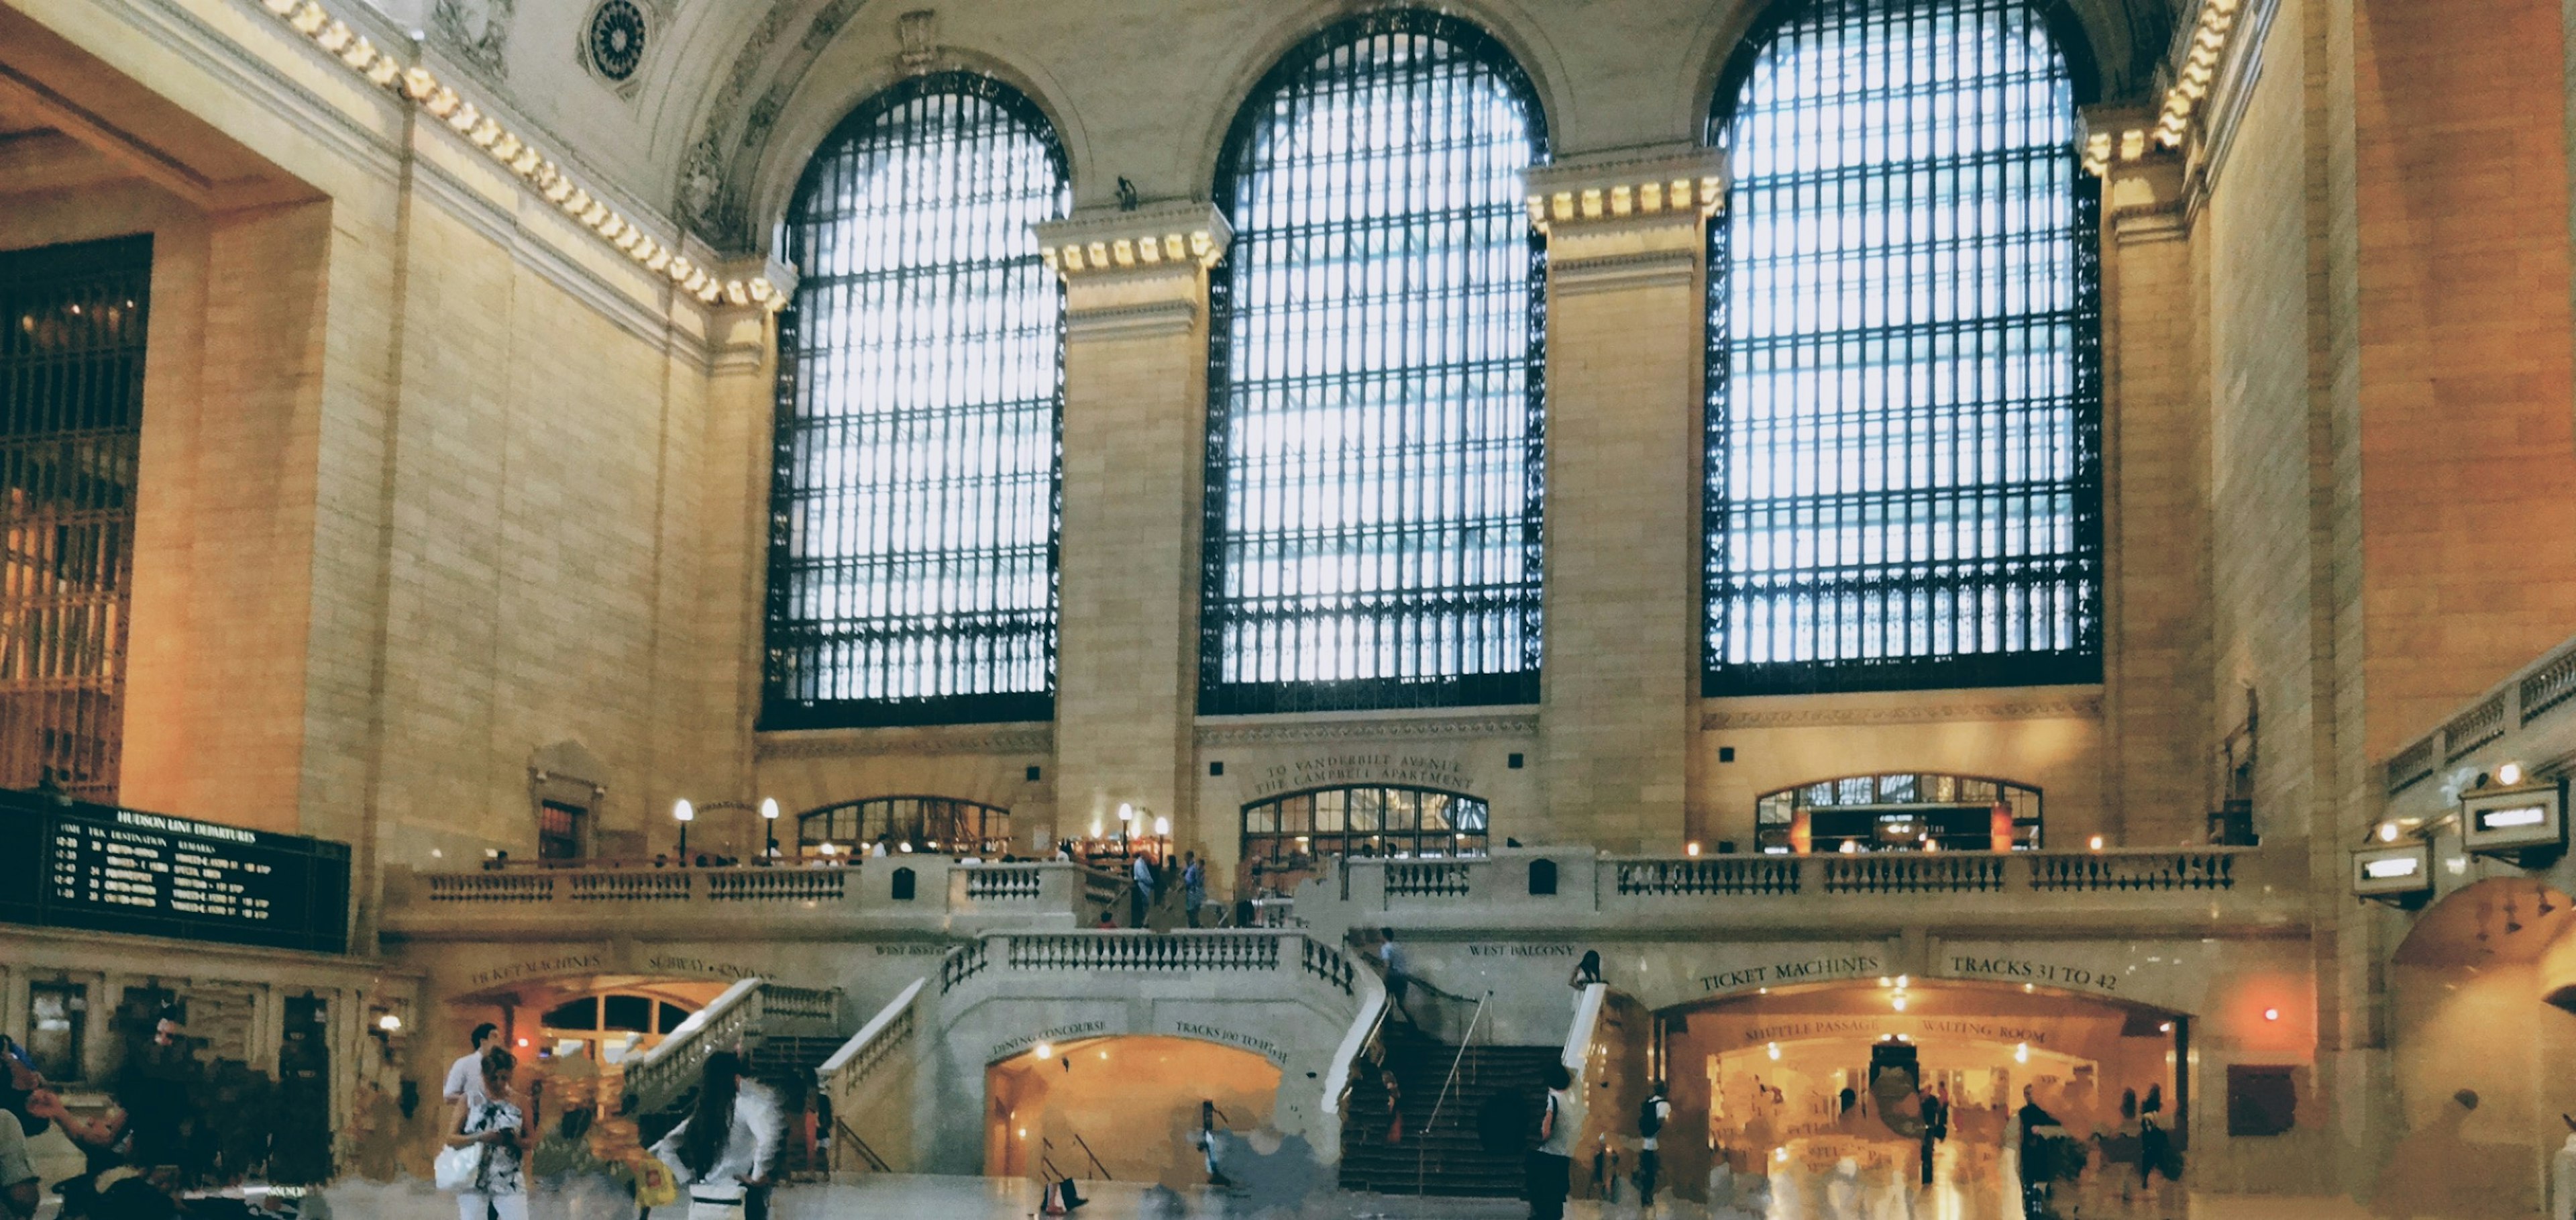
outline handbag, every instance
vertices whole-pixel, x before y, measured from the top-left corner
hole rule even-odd
[[[640,1208],[648,1209],[665,1206],[677,1201],[678,1193],[675,1175],[668,1165],[647,1152],[633,1165],[636,1188],[636,1201]]]
[[[446,1191],[469,1191],[476,1185],[486,1148],[481,1142],[460,1146],[445,1147],[437,1155],[434,1162],[434,1180],[437,1188]]]

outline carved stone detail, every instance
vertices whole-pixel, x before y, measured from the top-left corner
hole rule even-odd
[[[2051,700],[2027,700],[1931,705],[1813,707],[1772,710],[1732,709],[1706,711],[1700,720],[1703,730],[1820,727],[2033,719],[2092,718],[2102,715],[2102,701],[2098,695]]]
[[[431,26],[444,47],[491,79],[500,80],[506,78],[506,51],[516,0],[437,0],[431,12]]]
[[[1391,719],[1329,720],[1252,724],[1202,724],[1195,729],[1195,743],[1200,747],[1343,742],[1357,740],[1438,740],[1535,737],[1540,725],[1536,713],[1514,714]]]
[[[859,757],[911,755],[1045,755],[1053,753],[1052,725],[1015,724],[842,729],[757,733],[756,750],[760,759]]]

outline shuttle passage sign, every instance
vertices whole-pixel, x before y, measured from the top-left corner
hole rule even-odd
[[[349,874],[347,845],[304,837],[255,831],[169,815],[87,804],[68,804],[22,794],[0,794],[0,858],[31,862],[31,886],[0,899],[0,917],[46,925],[329,952],[345,952]],[[0,869],[15,873],[26,865],[0,864]]]

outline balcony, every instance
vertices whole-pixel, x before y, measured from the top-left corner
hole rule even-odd
[[[1118,893],[1118,877],[1074,863],[963,864],[939,856],[905,855],[824,868],[782,867],[667,868],[602,866],[459,872],[419,872],[395,866],[386,873],[383,930],[390,937],[415,940],[494,940],[584,938],[631,934],[640,929],[686,930],[693,938],[754,940],[836,939],[856,935],[948,934],[994,928],[1034,929],[1079,927]]]
[[[2212,848],[1990,853],[1891,853],[1793,856],[1615,857],[1577,849],[1506,849],[1489,858],[1449,860],[1352,859],[1300,888],[1297,910],[1323,932],[1392,922],[1423,930],[1527,932],[1566,928],[1684,933],[1720,928],[1757,937],[1924,926],[1948,932],[2129,932],[2159,934],[2260,934],[2303,927],[2306,883],[2299,859],[2273,860],[2257,848]],[[1533,892],[1552,867],[1554,894]]]
[[[2457,786],[2446,779],[2457,773],[2492,775],[2507,762],[2530,768],[2576,754],[2576,639],[2571,639],[2474,699],[2438,729],[2397,752],[2383,766],[2388,819],[2419,824],[2439,818],[2453,810]]]

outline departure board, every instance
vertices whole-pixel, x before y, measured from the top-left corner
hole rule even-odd
[[[56,926],[330,952],[345,952],[350,851],[342,844],[122,808],[63,802],[35,794],[0,793],[0,886],[0,918]]]

